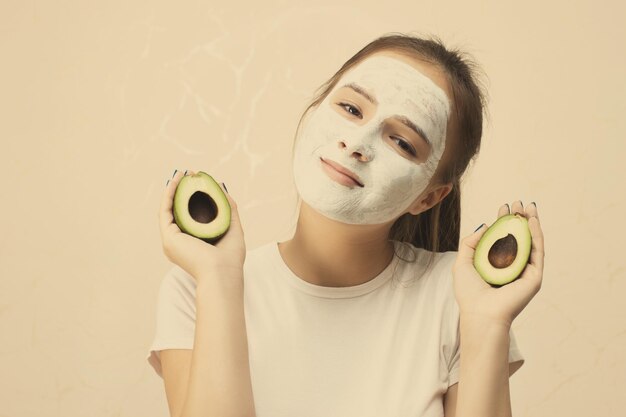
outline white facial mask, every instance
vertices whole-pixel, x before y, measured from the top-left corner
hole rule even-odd
[[[294,151],[293,171],[295,184],[302,199],[319,213],[338,221],[350,224],[381,224],[389,221],[404,213],[427,186],[436,169],[445,147],[446,126],[450,111],[450,104],[445,92],[428,77],[405,62],[386,56],[372,56],[363,61],[344,75],[316,110],[303,120]],[[405,145],[389,136],[399,136],[415,148],[419,160],[423,161],[423,152],[410,137],[383,121],[395,115],[405,115],[423,130],[432,145],[426,162],[419,162],[404,151]],[[355,173],[364,185],[351,187],[341,184],[330,178],[323,168],[320,157],[332,160]],[[347,83],[356,83],[379,101],[377,106],[371,104],[359,95],[351,96],[348,88],[340,97],[333,97],[334,93]],[[339,102],[352,104],[357,110],[339,106]],[[363,156],[352,155],[356,151]]]

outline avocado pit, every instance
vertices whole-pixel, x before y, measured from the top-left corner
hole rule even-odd
[[[514,261],[517,255],[517,241],[513,235],[509,233],[506,237],[497,240],[490,249],[488,255],[489,264],[496,268],[505,268],[511,265]]]
[[[201,191],[195,191],[189,199],[188,209],[189,213],[193,220],[200,223],[209,223],[217,217],[218,208],[214,200],[207,194]]]

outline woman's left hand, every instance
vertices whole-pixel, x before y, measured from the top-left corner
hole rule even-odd
[[[532,244],[529,262],[519,278],[501,287],[493,287],[482,279],[473,264],[474,253],[477,244],[488,227],[483,227],[461,240],[457,258],[452,270],[454,277],[454,289],[461,317],[469,317],[487,320],[511,326],[512,322],[538,292],[541,289],[544,259],[544,240],[537,212],[536,206],[532,203],[525,211],[520,199],[511,206],[512,213],[520,213],[527,218],[532,240]],[[498,211],[498,218],[509,213],[507,205],[503,205]]]

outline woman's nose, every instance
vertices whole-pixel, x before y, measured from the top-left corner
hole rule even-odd
[[[363,152],[355,150],[352,150],[350,154],[351,157],[354,156],[360,161],[365,162],[369,160],[369,159]],[[340,149],[343,149],[348,148],[344,141],[340,141],[338,145]],[[347,151],[350,152],[350,150]]]

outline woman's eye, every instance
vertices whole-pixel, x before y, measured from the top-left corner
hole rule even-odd
[[[400,146],[405,152],[414,157],[418,156],[415,150],[408,142],[401,138],[396,136],[391,136],[390,135],[391,139],[399,141]],[[347,103],[338,103],[338,105],[346,110],[350,114],[359,118],[362,118],[360,111],[354,106]],[[351,110],[355,110],[356,114],[350,111]]]
[[[394,140],[398,140],[400,143],[400,147],[408,153],[413,156],[417,156],[416,152],[412,146],[406,141],[399,137],[395,136],[390,136],[390,138]]]
[[[347,103],[338,103],[339,106],[345,109],[348,108],[346,111],[351,114],[359,118],[362,118],[362,116],[359,110],[355,107]],[[350,112],[350,109],[356,110],[357,114]]]

